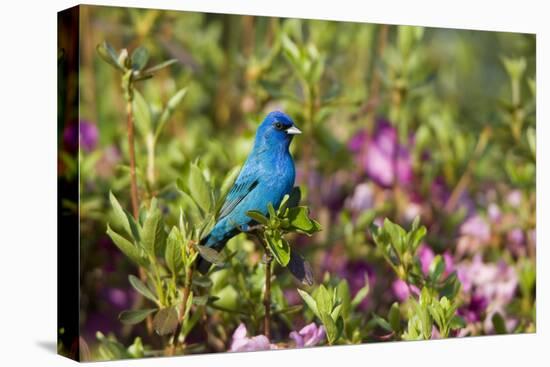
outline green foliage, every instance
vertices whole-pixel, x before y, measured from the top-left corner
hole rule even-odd
[[[407,306],[408,318],[407,329],[402,333],[401,337],[406,340],[430,339],[432,335],[432,328],[435,323],[441,337],[448,337],[450,331],[465,327],[465,322],[456,312],[461,300],[456,297],[460,288],[460,284],[455,273],[445,275],[445,263],[440,255],[435,256],[430,265],[428,274],[424,275],[418,261],[417,250],[426,233],[426,228],[419,223],[419,217],[414,220],[410,232],[385,218],[383,226],[379,227],[374,226],[371,230],[373,239],[378,249],[386,261],[392,268],[398,277],[415,287],[421,288],[419,299],[411,298]],[[393,304],[388,314],[388,321],[375,315],[376,324],[389,332],[399,335],[401,331],[399,306]]]
[[[343,343],[349,343],[354,336],[354,332],[357,325],[357,319],[351,314],[356,311],[358,306],[367,296],[370,290],[368,279],[365,279],[365,284],[356,294],[351,300],[351,298],[347,281],[345,280],[340,281],[335,287],[326,287],[322,283],[310,293],[298,288],[298,292],[308,307],[321,322],[326,329],[328,344]]]
[[[289,207],[289,204],[298,204],[301,194],[299,189],[295,188],[292,193],[292,196],[286,194],[276,211],[271,204],[268,205],[269,213],[269,217],[264,216],[260,211],[250,211],[246,214],[262,226],[261,231],[265,242],[272,255],[281,266],[286,267],[290,261],[291,251],[290,245],[283,235],[294,232],[304,234],[310,236],[317,232],[321,231],[320,223],[309,217],[309,209],[304,206],[295,206]]]
[[[379,227],[373,226],[371,229],[373,239],[379,251],[400,278],[409,281],[420,276],[419,272],[418,265],[415,261],[415,254],[420,244],[426,233],[426,228],[423,226],[419,226],[419,218],[417,217],[413,222],[411,231],[407,232],[401,227],[386,218],[384,221],[383,226]]]

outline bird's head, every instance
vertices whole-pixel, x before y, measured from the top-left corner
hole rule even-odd
[[[283,147],[289,148],[288,147],[294,135],[301,134],[301,132],[295,125],[291,118],[281,111],[273,111],[268,114],[260,125],[257,131],[255,144],[260,145],[265,148],[274,147],[274,148]]]

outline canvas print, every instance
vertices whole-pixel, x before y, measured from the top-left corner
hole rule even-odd
[[[536,64],[536,35],[528,34],[302,19],[97,6],[79,6],[59,13],[58,88],[58,160],[59,272],[58,353],[82,361],[90,361],[440,339],[536,332]]]

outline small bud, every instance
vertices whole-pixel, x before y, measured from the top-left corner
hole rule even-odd
[[[128,52],[126,48],[122,49],[120,53],[118,58],[118,62],[121,66],[125,67],[126,66],[126,62],[128,58]]]

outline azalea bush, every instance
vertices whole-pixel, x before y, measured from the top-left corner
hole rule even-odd
[[[60,173],[68,180],[79,180],[81,203],[64,202],[64,210],[80,210],[81,359],[96,360],[233,351],[245,351],[536,332],[535,39],[533,35],[165,11],[91,7],[82,8],[80,121],[60,130]],[[252,210],[247,214],[258,224],[244,229],[220,253],[199,244],[215,223],[223,202],[251,148],[256,128],[268,111],[283,109],[304,133],[292,142],[291,151],[297,168],[295,188],[277,209],[270,205],[268,216]],[[214,264],[204,275],[196,268],[199,256]],[[63,354],[75,353],[74,345],[58,345]]]

